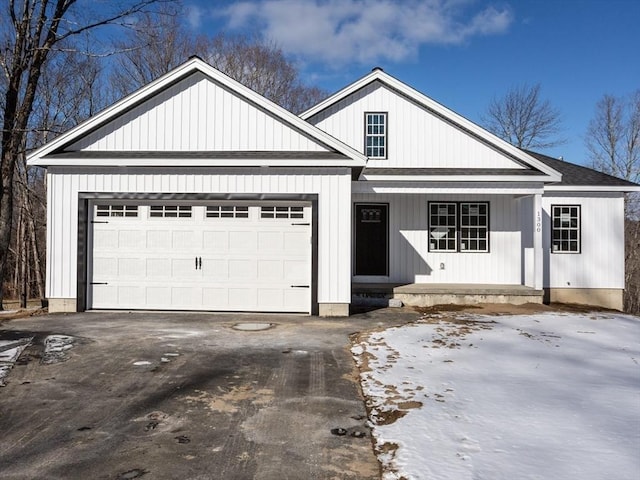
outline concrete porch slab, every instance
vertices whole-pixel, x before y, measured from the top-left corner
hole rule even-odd
[[[519,305],[527,303],[543,303],[543,291],[522,285],[457,284],[432,284],[418,283],[414,284],[379,283],[375,284],[353,284],[352,289],[354,296],[368,297],[377,296],[396,299],[402,301],[404,305],[426,307],[441,304],[452,304],[505,303]]]

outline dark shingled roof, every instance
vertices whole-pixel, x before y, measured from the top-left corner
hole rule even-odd
[[[562,174],[562,181],[556,185],[576,186],[631,187],[636,187],[640,185],[597,171],[593,169],[571,163],[528,150],[523,150],[528,154],[552,168],[556,170]]]

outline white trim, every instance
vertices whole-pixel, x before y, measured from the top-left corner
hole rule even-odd
[[[544,191],[541,183],[515,184],[517,183],[488,183],[478,184],[473,182],[372,182],[352,181],[352,193],[357,194],[369,193],[386,194],[450,194],[463,194],[467,193],[478,194],[505,194],[525,196],[528,195],[543,194]]]
[[[306,159],[219,159],[205,159],[165,158],[161,159],[148,158],[144,159],[138,158],[108,158],[104,159],[90,158],[70,158],[66,157],[59,159],[38,158],[29,160],[29,165],[36,166],[61,166],[114,167],[169,167],[173,166],[188,167],[313,167],[361,167],[359,163],[352,165],[345,163],[353,160],[344,160],[336,159],[328,160]]]
[[[549,176],[545,180],[552,182],[561,181],[562,174],[544,163],[529,155],[525,152],[494,135],[467,119],[379,69],[376,69],[364,77],[354,82],[300,115],[301,119],[308,120],[315,115],[371,83],[375,81],[379,81],[409,98],[426,108],[445,118],[449,121],[483,139],[488,143],[508,153],[518,160],[539,170]]]
[[[475,176],[465,175],[405,175],[370,175],[364,174],[360,177],[368,181],[384,181],[407,182],[421,181],[424,182],[463,182],[467,181],[480,182],[543,182],[549,178],[545,176],[529,175],[525,176],[511,175],[479,175]]]
[[[624,193],[629,192],[640,192],[640,185],[636,186],[574,186],[552,185],[545,185],[544,190],[551,192],[560,192],[564,191],[569,192],[620,192]]]
[[[346,166],[364,166],[367,158],[359,152],[312,125],[214,68],[199,58],[194,57],[158,79],[143,87],[46,144],[28,155],[28,164],[41,166],[65,164],[62,160],[54,159],[47,160],[43,158],[55,151],[75,141],[92,130],[115,118],[129,109],[148,99],[174,83],[191,74],[199,72],[224,86],[247,100],[264,109],[286,124],[300,131],[305,133],[319,142],[347,156],[349,160],[344,161],[341,165]],[[84,160],[84,163],[94,164],[94,160]]]

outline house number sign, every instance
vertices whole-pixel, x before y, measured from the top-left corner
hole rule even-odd
[[[542,223],[541,212],[538,210],[536,213],[536,220],[535,229],[536,233],[537,233],[541,232],[542,228]]]

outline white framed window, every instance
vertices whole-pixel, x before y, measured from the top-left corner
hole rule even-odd
[[[489,248],[488,240],[489,220],[488,204],[484,202],[479,203],[460,203],[460,251],[473,252],[488,252]]]
[[[428,204],[429,210],[429,252],[451,252],[484,253],[489,252],[489,202],[431,202]]]
[[[429,204],[429,251],[449,252],[453,252],[457,251],[457,203],[433,202]]]
[[[581,253],[581,209],[580,205],[552,205],[552,253]]]
[[[304,219],[304,206],[261,206],[261,218],[266,219]]]
[[[138,205],[96,205],[96,217],[138,217]]]
[[[149,211],[149,217],[154,218],[192,218],[192,206],[174,205],[151,205]]]
[[[387,158],[387,113],[381,112],[375,113],[365,113],[365,153],[367,157],[385,159]]]
[[[206,218],[249,218],[249,206],[224,205],[215,205],[211,206],[206,206]]]

